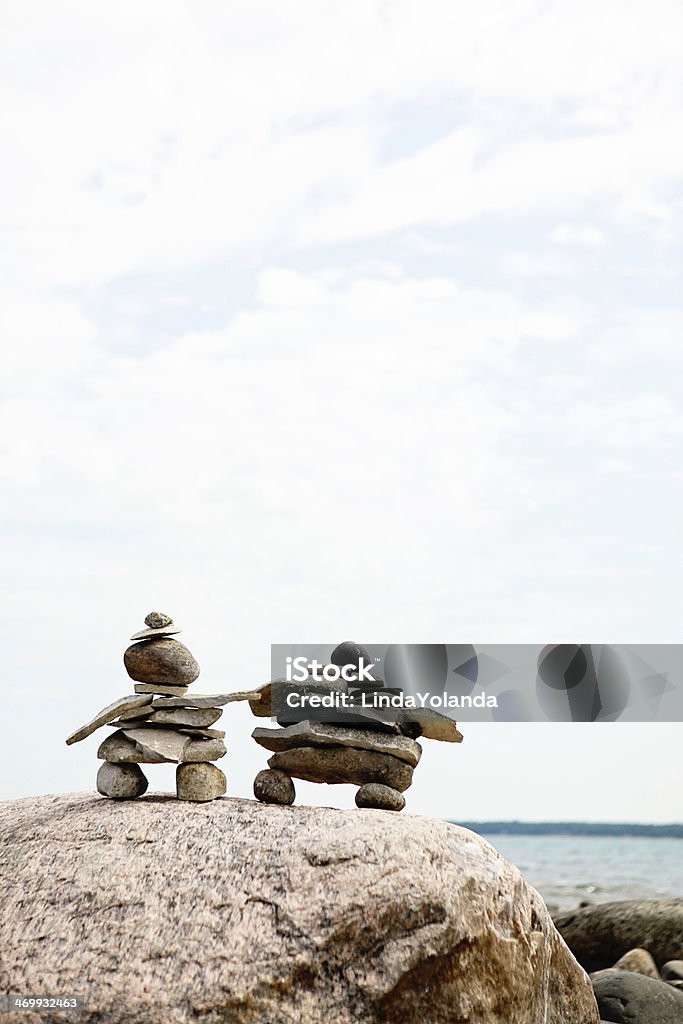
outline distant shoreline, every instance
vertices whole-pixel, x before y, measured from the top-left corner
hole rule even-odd
[[[478,834],[485,835],[566,836],[668,838],[683,839],[683,824],[661,824],[562,822],[531,822],[509,821],[473,822],[453,821],[452,823],[462,826]]]

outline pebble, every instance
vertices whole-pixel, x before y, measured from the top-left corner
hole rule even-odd
[[[187,801],[200,802],[210,801],[218,798],[225,794],[227,790],[226,777],[222,771],[214,765],[209,763],[181,763],[176,770],[176,787],[178,799]]]
[[[405,806],[405,798],[402,793],[390,787],[381,784],[369,783],[359,788],[355,796],[356,805],[360,808],[370,808],[400,812]]]
[[[349,783],[361,786],[366,783],[380,783],[402,792],[412,784],[413,768],[388,754],[350,748],[327,748],[299,747],[274,754],[268,761],[269,767],[281,770],[291,776],[318,783],[335,784]]]
[[[373,750],[383,753],[390,754],[413,767],[417,767],[422,751],[420,745],[409,737],[356,728],[331,725],[317,721],[304,720],[282,729],[256,728],[251,737],[260,745],[270,750],[278,752],[304,746],[332,747],[337,746]]]
[[[147,626],[151,628],[162,628],[173,624],[172,617],[165,613],[156,611],[152,611],[145,617],[144,621]]]
[[[255,798],[264,803],[290,806],[294,802],[296,795],[295,788],[291,778],[285,772],[273,769],[267,769],[259,772],[254,780],[253,789]]]
[[[154,684],[158,683],[183,685],[191,683],[197,679],[200,673],[200,667],[188,649],[179,641],[169,638],[142,640],[128,647],[124,654],[124,664],[130,677],[141,683]]]
[[[144,794],[148,787],[148,782],[144,774],[137,764],[119,764],[105,761],[99,769],[96,782],[98,792],[102,795],[114,799],[133,799]]]
[[[651,978],[660,979],[660,975],[655,962],[651,954],[646,950],[642,948],[634,948],[623,955],[614,965],[614,969],[622,970],[640,974]]]
[[[661,975],[663,979],[670,982],[675,981],[683,981],[683,960],[672,960],[666,962],[662,968]]]

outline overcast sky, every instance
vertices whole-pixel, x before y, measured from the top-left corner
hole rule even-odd
[[[680,294],[683,154],[681,123],[683,8],[678,0],[562,2],[330,2],[125,0],[107,4],[26,0],[4,5],[1,188],[0,511],[4,528],[0,610],[5,735],[1,749],[0,797],[93,788],[98,736],[67,750],[63,738],[99,708],[131,689],[120,655],[152,607],[173,613],[204,671],[195,689],[207,693],[262,684],[269,676],[270,642],[678,642],[680,638],[683,307]],[[681,820],[668,782],[681,776],[681,726],[464,726],[462,748],[429,743],[407,804],[411,811],[465,817]],[[229,793],[246,796],[266,757],[248,737],[254,721],[234,706],[227,711]],[[350,805],[353,789],[301,786],[302,799]],[[171,770],[150,768],[151,788],[173,785]]]

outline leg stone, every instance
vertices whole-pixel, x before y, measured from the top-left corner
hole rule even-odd
[[[253,789],[254,795],[258,801],[271,804],[288,805],[293,804],[296,794],[294,785],[289,775],[282,771],[273,769],[267,769],[259,772],[254,780]]]
[[[384,785],[371,783],[364,785],[358,789],[355,798],[356,805],[360,808],[371,808],[395,811],[401,811],[405,806],[405,798],[403,793]]]
[[[178,765],[176,771],[176,786],[178,799],[187,801],[202,802],[210,801],[218,798],[225,794],[227,787],[225,775],[219,768],[209,762],[187,762]]]
[[[104,796],[114,799],[133,799],[145,793],[148,787],[148,782],[146,778],[138,764],[121,764],[105,761],[99,769],[97,776],[97,791]]]

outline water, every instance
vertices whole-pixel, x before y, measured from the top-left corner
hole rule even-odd
[[[539,891],[552,911],[576,908],[583,900],[593,903],[640,898],[649,899],[683,895],[683,840],[623,837],[485,835],[483,837],[506,858],[518,866],[529,883]]]

